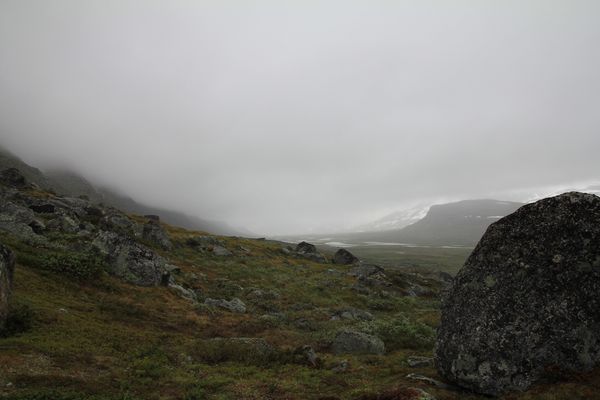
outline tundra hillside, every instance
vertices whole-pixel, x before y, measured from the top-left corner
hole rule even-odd
[[[8,399],[377,399],[485,399],[441,382],[431,360],[440,314],[439,296],[452,278],[446,274],[400,267],[382,267],[357,261],[350,253],[322,254],[308,242],[295,245],[266,240],[216,236],[163,224],[157,215],[135,216],[83,198],[60,196],[27,181],[15,168],[1,173],[0,196],[0,241],[16,261],[11,277],[9,309],[0,337],[0,397]],[[600,390],[598,374],[562,375],[540,382],[525,393],[507,394],[505,399],[562,399],[589,398]]]

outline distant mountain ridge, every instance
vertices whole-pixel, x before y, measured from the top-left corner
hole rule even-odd
[[[335,240],[346,243],[356,244],[377,242],[388,243],[398,243],[425,246],[474,246],[479,240],[489,225],[501,218],[517,210],[523,203],[485,199],[478,200],[467,200],[431,206],[424,217],[404,228],[379,231],[345,233],[324,235],[331,241]]]
[[[158,215],[168,223],[188,229],[197,230],[223,235],[253,235],[249,232],[237,230],[220,221],[212,221],[189,215],[182,212],[155,207],[143,204],[127,196],[110,189],[97,187],[83,177],[72,171],[55,169],[44,172],[27,164],[18,157],[0,146],[0,170],[11,168],[18,168],[26,179],[45,189],[52,190],[57,193],[75,197],[83,195],[95,202],[109,205],[130,213],[143,215],[150,214]]]
[[[356,232],[383,231],[403,228],[420,220],[426,216],[430,206],[419,205],[411,208],[400,210],[385,216],[375,221],[357,226],[352,230]]]

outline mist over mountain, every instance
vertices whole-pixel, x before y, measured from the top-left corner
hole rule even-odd
[[[63,169],[52,169],[44,172],[23,162],[19,157],[0,147],[0,170],[11,168],[17,168],[30,181],[45,189],[52,190],[58,193],[75,197],[84,196],[97,203],[103,203],[120,209],[124,211],[140,215],[158,215],[169,223],[189,229],[201,230],[215,234],[238,235],[255,236],[250,231],[234,229],[223,222],[206,220],[195,216],[191,216],[181,212],[168,209],[168,204],[163,207],[154,207],[139,202],[126,195],[107,188],[99,188],[75,172]]]
[[[600,162],[595,150],[600,147],[598,108],[600,101],[599,3],[589,0],[464,3],[331,1],[303,4],[259,1],[236,6],[223,2],[144,3],[108,0],[109,7],[64,0],[48,2],[6,0],[0,6],[0,142],[29,163],[43,169],[66,166],[100,187],[110,187],[135,199],[246,228],[263,235],[342,231],[375,221],[395,211],[426,204],[485,198],[526,201],[533,189],[598,182]],[[518,198],[509,195],[516,191],[529,192]]]

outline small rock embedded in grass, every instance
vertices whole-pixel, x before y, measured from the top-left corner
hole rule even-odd
[[[368,354],[383,355],[385,352],[385,346],[382,340],[375,336],[360,332],[347,329],[343,329],[336,334],[332,344],[332,349],[335,354]]]
[[[427,357],[415,356],[412,356],[408,357],[407,362],[408,366],[412,368],[423,368],[430,367],[434,365],[433,360],[433,358]]]
[[[223,299],[219,299],[207,298],[204,302],[205,305],[222,308],[235,313],[246,313],[246,306],[243,301],[238,298],[234,298],[229,301]]]

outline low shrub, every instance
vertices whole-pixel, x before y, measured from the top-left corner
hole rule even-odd
[[[83,281],[90,281],[98,278],[106,268],[103,258],[95,251],[90,250],[79,253],[75,252],[42,251],[30,252],[19,251],[17,254],[17,261],[22,264],[33,267],[49,271]]]
[[[411,321],[408,317],[403,314],[398,314],[392,319],[383,319],[360,323],[358,326],[360,330],[366,333],[374,335],[380,338],[384,341],[387,350],[390,351],[401,349],[432,349],[435,339],[435,330],[429,326],[416,321]]]

